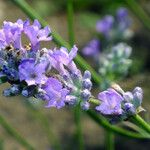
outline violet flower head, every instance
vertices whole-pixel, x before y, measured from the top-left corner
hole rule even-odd
[[[40,42],[43,41],[48,41],[52,40],[52,37],[50,35],[51,31],[49,27],[47,25],[46,27],[42,29],[41,26],[41,24],[37,21],[39,20],[34,20],[34,21],[33,25],[28,24],[30,23],[25,23],[27,24],[24,29],[24,33],[27,35],[30,40],[31,44],[31,49],[34,50],[38,50],[40,47]]]
[[[131,26],[131,20],[128,14],[128,10],[127,9],[122,7],[123,8],[119,8],[117,11],[117,15],[118,27],[121,31],[125,31],[127,29]]]
[[[99,54],[100,48],[100,41],[98,39],[94,39],[92,40],[84,47],[82,51],[84,55],[89,56],[97,56]]]
[[[68,70],[65,69],[65,67],[69,69],[69,71],[74,72],[78,72],[78,70],[73,60],[74,58],[77,54],[77,52],[78,48],[75,46],[74,45],[70,52],[68,52],[68,51],[65,47],[61,47],[60,50],[55,49],[55,50],[50,52],[49,55],[50,55],[51,65],[57,70],[64,75],[67,74],[68,74]]]
[[[70,93],[68,92],[70,91],[65,88],[63,88],[62,83],[58,80],[54,78],[50,77],[47,81],[45,85],[41,88],[45,91],[48,98],[48,100],[47,98],[48,104],[47,103],[46,107],[55,107],[59,109],[65,106],[65,104],[66,96]]]
[[[114,19],[113,16],[109,15],[106,15],[106,16],[97,22],[96,26],[96,30],[101,33],[105,35],[107,37],[108,37],[112,28],[114,23]]]
[[[23,30],[23,21],[19,19],[20,20],[16,20],[18,21],[14,23],[10,22],[4,21],[3,27],[0,31],[0,48],[4,48],[8,46],[13,45],[14,48],[20,49],[22,47],[21,42],[21,34]]]
[[[125,8],[122,7],[118,9],[117,12],[117,16],[118,20],[121,20],[127,17],[128,17],[128,10]]]
[[[123,101],[123,97],[113,89],[111,88],[107,90],[100,93],[99,92],[98,99],[99,99],[101,103],[100,105],[96,107],[96,110],[103,114],[104,115],[121,115],[123,111],[121,107],[121,102]]]
[[[46,82],[47,78],[44,73],[45,73],[46,69],[46,64],[42,63],[38,64],[36,64],[34,59],[25,59],[27,60],[23,60],[19,66],[19,73],[20,81],[24,81],[22,80],[26,81],[26,82],[29,86],[31,85],[44,84]]]

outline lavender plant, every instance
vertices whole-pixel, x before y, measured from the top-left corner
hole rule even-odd
[[[47,66],[46,64],[46,71],[48,67],[50,71],[48,75],[43,71],[44,72],[39,75],[41,77],[46,76],[46,78],[39,81],[39,79],[33,82],[30,82],[35,84],[34,87],[36,87],[32,94],[28,96],[28,94],[30,90],[28,88],[25,93],[27,93],[27,97],[31,97],[33,96],[47,102],[48,105],[51,98],[49,94],[47,94],[46,90],[49,85],[46,84],[49,78],[52,79],[50,83],[55,83],[55,81],[61,83],[55,85],[62,85],[62,88],[57,88],[61,86],[56,87],[52,85],[50,89],[54,91],[58,91],[58,94],[61,91],[70,90],[70,86],[66,86],[66,82],[68,84],[66,80],[65,76],[60,75],[60,73],[59,69],[54,69],[56,68],[52,65],[48,64]],[[112,131],[119,134],[129,136],[129,137],[144,138],[146,137],[144,133],[140,134],[133,133],[122,129],[115,126],[112,126],[102,119],[102,117],[99,117],[92,112],[93,111],[88,110],[87,112],[98,124],[103,126],[103,127]],[[108,114],[104,112],[97,108],[101,106],[100,103],[105,102],[105,104],[103,103],[104,110],[106,109],[108,102],[110,102],[112,97],[109,93],[105,98],[98,96],[99,100],[94,98],[94,97],[91,93],[91,95],[88,100],[85,101],[88,103],[92,103],[96,105],[98,105],[96,109],[99,113],[97,114],[101,114],[110,119],[117,116],[119,117],[124,113],[120,114],[114,113],[112,113],[117,111],[111,111],[113,110],[111,109],[116,109],[116,107],[112,107],[110,104],[109,110],[112,112]],[[38,18],[44,27],[47,23],[23,0],[13,0],[14,4],[15,3],[33,19]],[[113,86],[113,89],[105,91],[103,91],[107,93],[107,91],[112,91],[112,95],[121,95],[119,96],[113,96],[113,98],[120,99],[117,97],[123,97],[119,102],[113,100],[113,106],[117,104],[117,110],[119,105],[119,108],[121,103],[121,112],[125,112],[127,115],[127,110],[124,109],[124,103],[126,102],[122,92],[117,88]],[[146,131],[149,133],[150,132],[150,128],[148,124],[141,118],[136,114],[140,111],[134,111],[134,113],[125,116],[129,116],[130,121],[131,119]],[[90,70],[93,78],[98,84],[101,80],[101,76],[98,76],[94,70],[81,58],[83,57],[77,56],[76,59],[80,66],[81,65],[85,70],[85,68]],[[54,40],[57,44],[65,46],[69,51],[70,49],[70,48],[69,44],[64,41],[57,33],[53,31],[51,34],[53,35]],[[25,49],[30,51],[26,58],[28,59],[32,58],[33,60],[38,57],[33,56],[37,53],[33,52],[32,51],[31,46],[27,45]],[[15,84],[20,85],[22,84],[26,86],[24,87],[29,87],[33,85],[28,85],[28,81],[29,80],[25,81],[26,77],[22,80],[20,78],[20,72],[19,74],[19,78]],[[13,80],[7,79],[7,75],[2,72],[1,81],[3,82],[7,82],[7,81],[12,85],[14,84]],[[22,61],[18,61],[17,69],[15,68],[19,73],[19,66],[24,63],[24,59],[19,59]],[[136,106],[133,102],[134,100],[130,101],[129,99],[129,103],[131,104],[133,103],[135,109],[137,110],[141,107],[136,107]],[[70,75],[70,68],[68,68],[68,65],[63,65],[63,66],[69,73]],[[23,91],[24,86],[22,87],[21,85],[21,87],[18,94],[22,94],[25,96],[22,91]],[[49,107],[53,106],[58,108],[55,101],[55,104],[50,105]],[[87,76],[88,75],[81,75],[83,80],[88,78],[83,78]],[[78,98],[78,103],[82,106],[82,100],[81,98],[80,103]],[[41,64],[38,62],[46,62],[42,60],[38,61],[37,65]],[[32,62],[34,61],[26,61],[30,64],[34,63]],[[42,54],[37,58],[44,57],[43,56],[43,51]],[[65,98],[68,96],[68,92],[67,95],[63,94]],[[58,101],[59,98],[56,95],[55,97]],[[65,101],[64,104],[68,105],[68,102]],[[83,85],[82,83],[82,90],[80,91],[84,90]],[[85,95],[80,93],[80,97],[82,98],[81,94],[82,95]],[[85,71],[88,72],[84,74],[89,74],[89,72],[87,71]],[[58,74],[56,76],[55,70]],[[11,45],[13,45],[13,42],[11,42]],[[38,49],[37,51],[41,51],[42,47],[41,50]],[[38,70],[34,72],[38,73]],[[130,95],[134,95],[134,91],[133,93]],[[15,94],[9,94],[13,96]],[[73,106],[77,104],[73,103]],[[3,121],[0,121],[1,125]],[[48,53],[48,58],[49,56],[49,51]],[[35,38],[39,38],[38,36]],[[71,80],[73,80],[71,76]],[[36,66],[36,63],[35,65],[32,66]],[[5,48],[2,49],[5,50]],[[59,50],[60,51],[61,47]],[[44,52],[45,54],[45,49]],[[52,50],[47,50],[50,51]],[[67,53],[70,54],[69,52]],[[21,65],[24,66],[26,65]],[[64,89],[66,90],[61,90]],[[46,99],[48,98],[49,100]],[[72,102],[71,105],[72,107]],[[120,119],[123,120],[125,119]],[[5,128],[5,123],[4,126]],[[46,58],[47,59],[47,55]],[[55,96],[55,92],[54,93]]]
[[[128,72],[128,70],[132,63],[132,60],[128,58],[130,58],[132,50],[132,48],[125,43],[128,39],[130,39],[134,32],[130,29],[132,20],[131,19],[128,14],[128,12],[126,8],[119,8],[116,13],[116,16],[107,15],[103,18],[97,22],[96,27],[97,32],[101,34],[100,40],[96,38],[92,40],[84,47],[82,53],[86,56],[88,56],[93,57],[96,63],[96,67],[103,80],[100,85],[101,89],[105,89],[108,88],[113,81],[116,80],[122,79]]]
[[[90,106],[90,103],[94,103],[96,101],[93,101],[94,97],[91,93],[92,84],[91,79],[91,74],[89,71],[85,71],[83,75],[82,75],[80,70],[77,67],[73,60],[77,53],[78,48],[74,45],[70,52],[64,47],[51,49],[43,48],[40,47],[42,41],[49,41],[53,38],[50,35],[51,31],[49,27],[41,28],[41,24],[36,20],[34,20],[33,25],[30,24],[29,20],[23,21],[19,19],[16,23],[8,22],[4,21],[3,27],[0,31],[0,51],[1,81],[2,83],[6,82],[10,83],[11,87],[4,90],[3,95],[6,96],[14,96],[20,94],[28,98],[33,97],[41,100],[48,104],[44,107],[56,107],[58,110],[66,105],[73,106],[80,105],[83,110],[88,110]],[[113,89],[109,89],[105,91],[99,93],[98,98],[100,101],[100,105],[94,108],[103,115],[109,116],[114,119],[114,118],[118,118],[121,120],[126,120],[129,116],[134,115],[138,112],[142,102],[143,93],[142,90],[143,89],[136,87],[133,92],[123,92],[122,88]],[[22,35],[25,34],[30,41],[30,43],[26,45],[22,45]]]
[[[36,19],[31,26],[28,20],[24,21],[18,19],[16,23],[9,22],[5,22],[1,31],[1,39],[0,43],[1,47],[1,78],[2,82],[7,82],[11,84],[10,88],[4,90],[3,95],[6,96],[12,96],[16,95],[21,94],[26,97],[34,97],[42,100],[47,102],[46,107],[52,107],[61,108],[66,105],[75,105],[79,103],[82,98],[81,106],[86,110],[89,106],[88,102],[87,102],[91,95],[91,92],[90,92],[92,84],[90,80],[91,76],[90,72],[86,71],[83,76],[82,76],[80,71],[75,64],[73,60],[77,53],[77,48],[78,47],[74,46],[69,53],[65,47],[61,47],[60,49],[55,48],[52,50],[44,48],[40,48],[41,41],[49,41],[53,38],[49,34],[51,33],[50,28],[46,27],[42,29],[40,24]],[[21,44],[21,37],[24,33],[30,41],[30,44],[24,45]]]

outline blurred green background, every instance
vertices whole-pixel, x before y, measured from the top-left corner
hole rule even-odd
[[[149,87],[150,83],[150,58],[149,60],[150,54],[150,30],[147,29],[133,12],[129,10],[130,14],[133,19],[133,29],[135,33],[134,37],[130,40],[130,44],[133,48],[133,52],[132,56],[133,62],[132,68],[130,69],[129,76],[120,83],[121,86],[127,90],[132,90],[134,86],[141,86],[144,90],[144,107],[147,111],[143,115],[147,121],[150,121],[150,102],[149,95],[150,91]],[[50,150],[54,144],[53,140],[49,141],[47,137],[47,134],[41,125],[40,121],[35,118],[36,113],[33,113],[24,103],[25,100],[21,97],[6,98],[2,96],[2,90],[8,86],[6,83],[5,86],[1,86],[0,91],[1,94],[0,99],[0,112],[16,130],[20,132],[37,150]],[[114,14],[117,8],[121,6],[126,6],[124,1],[120,0],[112,1],[114,0],[74,0],[74,6],[75,14],[74,18],[75,42],[79,48],[79,52],[89,40],[93,38],[96,32],[95,27],[96,21],[106,14]],[[45,115],[49,122],[49,126],[53,133],[60,141],[61,145],[64,150],[76,150],[76,144],[74,140],[75,135],[75,126],[73,114],[72,110],[67,108],[59,110],[53,109],[45,109],[44,107],[40,107],[39,110]],[[66,8],[67,0],[28,0],[27,2],[46,20],[47,20],[51,28],[56,30],[67,42],[68,40],[67,21]],[[104,130],[101,128],[87,116],[82,112],[82,127],[84,136],[85,150],[93,150],[104,149]],[[11,0],[0,0],[0,24],[1,26],[4,20],[15,22],[18,18],[24,19],[24,20],[28,18],[22,11],[13,4]],[[132,150],[134,149],[139,150],[150,150],[150,141],[146,140],[142,140],[128,139],[117,135],[115,141],[117,150],[123,150],[127,149]],[[22,146],[21,146],[0,127],[0,150],[4,147],[4,150],[23,150]],[[140,5],[147,13],[150,18],[150,0],[139,0],[137,1]],[[46,47],[54,46],[54,44],[47,44]],[[97,93],[97,89],[93,92]]]

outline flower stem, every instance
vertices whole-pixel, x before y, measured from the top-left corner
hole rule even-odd
[[[68,30],[69,42],[72,47],[74,44],[75,39],[73,38],[75,37],[74,32],[74,28],[73,23],[74,25],[73,19],[74,15],[73,14],[73,1],[72,0],[68,0],[67,5],[67,12],[68,26]]]
[[[76,134],[75,132],[77,144],[77,149],[82,150],[84,150],[84,148],[83,136],[82,132],[81,117],[81,111],[80,106],[81,105],[77,106],[76,107],[74,110],[74,115],[76,127]],[[74,44],[74,30],[73,23],[74,25],[73,19],[74,15],[73,8],[73,0],[68,0],[67,3],[67,12],[68,28],[69,43],[72,47]]]
[[[115,148],[114,137],[114,133],[110,131],[107,131],[106,129],[105,133],[106,131],[105,136],[105,146],[106,148],[104,149],[109,150],[114,150]]]
[[[7,133],[15,139],[16,139],[16,141],[22,145],[22,146],[28,150],[34,150],[33,146],[28,143],[14,128],[10,126],[8,122],[6,121],[4,117],[3,118],[1,114],[0,117],[0,123],[3,128],[4,128]]]
[[[84,146],[83,137],[81,123],[81,111],[80,106],[76,106],[74,112],[75,121],[76,127],[76,137],[78,144],[78,150],[84,150]]]
[[[103,117],[99,114],[99,115],[94,112],[95,111],[89,110],[85,112],[88,114],[86,115],[89,115],[96,123],[109,131],[113,132],[119,135],[129,137],[127,138],[132,138],[143,139],[148,138],[149,140],[150,136],[150,135],[142,135],[138,133],[126,130],[122,128],[112,125]]]
[[[131,117],[130,120],[137,124],[137,125],[149,133],[150,133],[150,125],[143,120],[139,115],[135,115]]]

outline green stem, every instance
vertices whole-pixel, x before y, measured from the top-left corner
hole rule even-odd
[[[15,139],[16,139],[16,141],[22,145],[22,146],[28,150],[34,150],[34,149],[21,135],[15,130],[14,129],[14,128],[10,126],[8,122],[6,122],[5,118],[0,115],[0,123],[3,128],[4,128],[7,133]]]
[[[69,42],[72,47],[74,44],[75,39],[73,38],[75,37],[74,32],[74,28],[73,23],[74,25],[73,18],[74,17],[73,10],[73,1],[72,0],[68,0],[67,5],[67,11],[68,25],[68,30]]]
[[[30,111],[31,112],[32,112],[35,117],[41,124],[43,128],[43,129],[47,135],[48,140],[51,144],[52,143],[54,149],[59,150],[61,149],[60,143],[50,128],[50,125],[47,117],[39,110],[37,109],[39,108],[34,107],[31,103],[26,100],[25,103],[27,107]]]
[[[134,13],[142,22],[147,29],[150,30],[150,18],[147,14],[146,12],[145,14],[145,12],[138,2],[134,0],[126,0],[123,2],[127,4],[127,5]]]
[[[106,148],[104,149],[109,150],[115,150],[114,136],[114,133],[110,131],[104,131],[106,132],[105,137],[106,135],[105,140],[105,144]]]
[[[94,112],[95,111],[90,110],[89,109],[86,113],[99,125],[106,129],[107,130],[108,130],[122,136],[125,136],[131,138],[135,138],[139,139],[150,138],[150,135],[142,135],[138,133],[134,132],[128,131],[119,127],[112,125],[103,117],[99,114],[99,115]]]
[[[139,126],[143,129],[149,133],[150,133],[150,125],[143,120],[139,115],[135,115],[131,117],[130,120],[137,124]]]
[[[76,134],[75,132],[77,144],[77,149],[82,150],[84,150],[83,133],[82,135],[81,117],[81,111],[80,106],[77,106],[74,110],[74,115],[76,127]],[[74,25],[73,20],[74,15],[73,8],[73,0],[68,0],[67,3],[67,10],[68,26],[68,30],[69,42],[72,47],[74,44],[74,30],[73,23]]]
[[[78,150],[84,150],[84,144],[82,132],[81,119],[81,111],[80,106],[76,106],[74,112],[75,121],[76,127],[76,138],[78,142]]]

